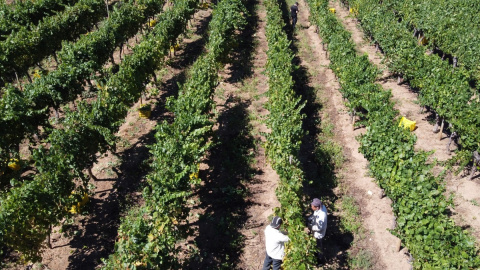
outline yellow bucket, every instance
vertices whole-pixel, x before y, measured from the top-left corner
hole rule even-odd
[[[139,114],[140,117],[143,118],[150,118],[151,114],[151,110],[147,110],[149,109],[145,110],[138,110]]]
[[[415,129],[416,125],[416,121],[412,121],[407,119],[408,118],[402,117],[399,124],[399,127],[403,126],[405,129],[410,129],[408,130],[413,131]]]
[[[201,4],[201,8],[206,9],[210,8],[209,7],[209,3],[205,2]]]
[[[336,9],[334,8],[329,8],[329,11],[332,13],[336,13]]]

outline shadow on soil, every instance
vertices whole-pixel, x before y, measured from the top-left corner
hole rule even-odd
[[[196,30],[192,33],[199,36],[202,37],[187,44],[187,46],[183,47],[183,51],[181,54],[175,53],[177,55],[169,63],[170,66],[176,69],[181,69],[186,67],[192,65],[203,52],[204,47],[206,42],[206,35],[208,28],[209,23],[212,17],[210,14],[209,16],[204,17],[198,21]]]
[[[147,146],[154,143],[155,129],[140,138],[132,145],[120,155],[122,163],[117,171],[118,179],[107,179],[116,181],[110,194],[105,193],[101,199],[92,199],[89,218],[82,220],[81,224],[84,232],[74,236],[69,245],[76,250],[69,258],[69,265],[67,269],[94,269],[101,264],[101,258],[106,258],[113,252],[117,231],[120,221],[121,213],[130,206],[141,202],[141,195],[134,195],[136,191],[140,189],[141,184],[149,169],[145,162],[151,157]],[[177,69],[184,69],[182,72],[163,82],[158,81],[157,85],[163,90],[163,94],[158,98],[159,102],[153,109],[151,119],[157,121],[173,121],[173,116],[166,111],[164,104],[167,97],[178,95],[179,85],[185,81],[185,69],[194,62],[201,54],[205,41],[204,37],[184,45],[181,53],[171,61],[171,66]],[[200,25],[196,33],[202,35],[207,27],[210,16],[199,21]],[[74,231],[81,228],[77,225],[69,229]]]
[[[207,171],[201,171],[200,175],[204,182],[198,193],[201,202],[194,211],[200,211],[200,219],[192,225],[198,226],[198,233],[194,240],[199,252],[186,259],[184,269],[237,269],[244,242],[240,229],[246,224],[247,218],[246,210],[249,205],[245,198],[248,194],[245,184],[252,180],[253,175],[261,173],[250,167],[255,155],[255,142],[251,132],[251,128],[247,109],[250,103],[230,94],[225,100],[224,105],[217,106],[222,108],[217,120],[218,128],[214,133],[213,146],[205,162],[208,166]],[[239,83],[253,74],[252,56],[255,46],[252,42],[258,19],[255,15],[254,7],[257,1],[251,0],[246,4],[249,12],[248,24],[238,37],[238,48],[230,55],[231,63],[228,68],[229,76],[226,82],[231,83]]]
[[[250,166],[253,157],[254,141],[250,133],[250,129],[247,108],[249,103],[227,99],[224,110],[218,118],[219,127],[215,133],[213,141],[215,145],[211,150],[207,162],[209,169],[203,173],[204,183],[198,193],[202,203],[197,207],[203,212],[198,221],[194,225],[198,225],[198,234],[195,239],[196,245],[199,250],[197,255],[190,259],[186,264],[188,269],[234,269],[238,263],[243,245],[243,237],[239,230],[247,220],[246,209],[249,205],[245,200],[247,193],[245,183],[251,180],[252,175],[256,173]]]

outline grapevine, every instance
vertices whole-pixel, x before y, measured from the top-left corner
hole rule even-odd
[[[292,63],[293,53],[289,47],[290,43],[283,29],[285,23],[282,18],[282,13],[277,0],[268,0],[264,2],[267,10],[267,18],[266,35],[269,48],[267,52],[268,60],[266,69],[269,79],[269,89],[268,94],[269,100],[266,107],[270,113],[265,123],[272,131],[266,135],[266,155],[271,162],[273,167],[280,177],[280,181],[276,191],[277,197],[280,202],[281,207],[277,213],[285,219],[286,228],[291,242],[283,263],[284,269],[307,269],[315,264],[314,249],[315,245],[313,237],[305,237],[304,229],[305,227],[303,213],[303,191],[304,173],[300,167],[298,156],[302,139],[305,133],[301,126],[304,115],[301,111],[305,105],[293,90],[294,83],[292,77],[294,67]]]
[[[375,0],[356,0],[349,3],[358,10],[358,17],[365,32],[376,42],[380,45],[387,58],[386,62],[392,72],[402,75],[412,87],[420,90],[419,99],[421,105],[429,107],[450,124],[449,128],[452,133],[456,132],[459,136],[459,142],[463,148],[457,154],[457,159],[461,161],[462,167],[471,160],[472,152],[480,150],[480,120],[477,116],[480,112],[480,101],[474,90],[470,86],[468,73],[463,67],[459,67],[454,72],[448,61],[444,61],[437,55],[427,55],[425,47],[419,46],[409,31],[406,22],[398,20],[394,13],[384,5],[380,4]]]
[[[189,73],[189,79],[182,85],[177,100],[171,99],[167,102],[167,108],[175,114],[175,119],[173,123],[163,122],[156,127],[156,143],[150,148],[154,158],[151,172],[148,177],[148,186],[144,189],[143,194],[145,205],[132,211],[123,221],[119,229],[118,240],[115,245],[115,252],[105,262],[103,269],[133,268],[137,266],[147,269],[182,269],[181,262],[177,259],[178,249],[176,243],[187,236],[188,228],[178,224],[179,219],[187,221],[189,209],[184,205],[193,192],[192,188],[200,183],[199,179],[190,175],[198,173],[198,164],[211,144],[209,140],[213,125],[210,120],[212,111],[215,105],[212,99],[213,91],[217,84],[218,71],[228,55],[235,42],[234,36],[237,30],[242,28],[246,23],[244,15],[247,11],[240,0],[222,0],[214,8],[212,20],[209,25],[209,35],[206,47],[207,53],[194,63]]]
[[[35,261],[40,259],[40,250],[45,245],[44,240],[50,234],[51,226],[57,224],[63,218],[69,215],[69,208],[81,199],[80,195],[72,197],[72,191],[77,190],[75,194],[83,194],[88,180],[83,171],[88,168],[96,161],[97,153],[103,153],[114,146],[115,140],[114,134],[125,117],[131,104],[139,98],[144,87],[144,83],[160,65],[170,46],[184,30],[189,16],[194,9],[190,6],[181,6],[176,4],[174,9],[167,11],[160,16],[159,22],[152,31],[134,49],[134,53],[126,57],[119,67],[119,71],[108,78],[107,84],[110,95],[100,94],[95,101],[91,103],[84,101],[79,102],[77,111],[66,111],[61,123],[62,128],[48,130],[49,135],[46,141],[51,147],[40,147],[34,150],[33,157],[38,172],[33,179],[11,189],[0,198],[0,238],[1,242],[22,253],[25,259]],[[178,13],[177,8],[182,8],[183,13]],[[77,187],[76,182],[82,183]]]
[[[30,67],[44,59],[46,57],[55,53],[61,46],[62,41],[70,40],[75,40],[81,34],[88,32],[99,19],[106,16],[105,6],[104,0],[81,0],[73,6],[67,7],[64,11],[53,16],[44,18],[35,29],[30,29],[25,26],[8,36],[5,40],[0,42],[0,82],[2,85],[10,81],[15,77],[15,72],[18,76],[25,75]]]
[[[38,126],[48,127],[49,108],[57,109],[65,103],[75,100],[80,93],[84,91],[86,82],[92,76],[101,69],[115,49],[135,34],[142,25],[149,17],[162,10],[164,1],[150,0],[141,0],[136,3],[125,3],[111,12],[110,17],[103,22],[98,30],[83,36],[76,42],[64,43],[62,50],[58,53],[61,61],[57,69],[45,75],[39,75],[32,84],[25,84],[23,91],[10,85],[4,88],[4,94],[0,102],[0,135],[0,160],[6,160],[11,156],[18,156],[19,143],[25,138],[33,140],[32,135],[38,133]],[[0,183],[10,182],[10,176],[0,176]]]
[[[0,40],[4,40],[5,36],[9,35],[13,31],[18,31],[23,26],[34,26],[44,17],[53,15],[57,12],[63,11],[66,6],[74,4],[76,0],[41,0],[37,1],[22,1],[12,4],[0,3]]]
[[[429,153],[414,150],[416,137],[408,131],[398,127],[398,112],[393,109],[389,91],[385,91],[375,82],[378,72],[369,62],[366,56],[358,56],[349,34],[332,13],[328,12],[328,0],[310,0],[311,15],[310,19],[318,26],[319,32],[328,46],[332,69],[339,78],[342,93],[347,99],[351,109],[357,108],[363,112],[361,123],[367,126],[367,132],[359,138],[361,145],[360,150],[369,161],[369,169],[385,192],[393,201],[392,207],[397,219],[397,227],[391,232],[400,237],[415,259],[413,264],[416,269],[477,269],[480,265],[478,251],[471,236],[453,223],[448,214],[448,209],[453,203],[443,195],[445,188],[442,175],[436,176],[430,171],[434,165],[428,162]]]

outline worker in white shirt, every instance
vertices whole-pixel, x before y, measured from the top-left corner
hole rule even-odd
[[[279,270],[281,266],[285,253],[284,250],[285,248],[284,243],[289,241],[288,236],[281,232],[279,229],[283,221],[280,217],[276,216],[272,220],[271,224],[266,227],[265,232],[266,251],[266,255],[263,266],[262,270],[269,270],[272,265],[274,270]]]
[[[317,251],[316,256],[317,254],[317,266],[321,266],[324,262],[323,247],[322,241],[325,235],[327,226],[327,211],[325,206],[319,198],[314,198],[311,204],[311,208],[314,212],[308,219],[308,228],[313,235],[316,240]]]

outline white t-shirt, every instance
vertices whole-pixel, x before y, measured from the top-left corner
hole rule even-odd
[[[316,239],[321,239],[325,236],[327,225],[327,211],[325,205],[322,204],[322,207],[318,210],[314,211],[313,215],[311,216],[310,217],[312,226],[312,230]]]
[[[265,235],[266,249],[267,255],[274,259],[279,260],[283,260],[284,255],[284,243],[289,241],[289,239],[287,235],[285,235],[277,229],[274,228],[269,225],[265,228]]]

